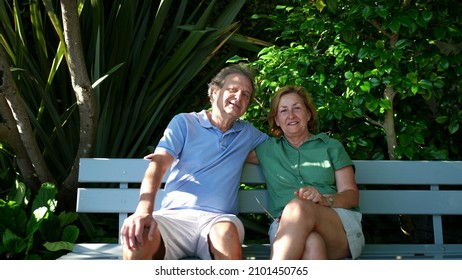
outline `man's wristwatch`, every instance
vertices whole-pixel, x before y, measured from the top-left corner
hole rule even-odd
[[[334,203],[334,199],[332,195],[328,195],[330,196],[327,196],[327,199],[329,203],[329,207],[331,207],[332,208]]]

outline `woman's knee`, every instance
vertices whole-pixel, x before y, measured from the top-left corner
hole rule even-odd
[[[313,213],[313,210],[315,203],[314,203],[310,201],[299,198],[294,198],[286,205],[283,211],[283,215],[288,215],[293,217],[296,216],[301,216],[306,217],[308,213],[309,214]]]
[[[327,249],[325,241],[321,235],[319,233],[315,232],[311,232],[308,236],[305,242],[305,246],[303,254],[302,259],[327,259]]]

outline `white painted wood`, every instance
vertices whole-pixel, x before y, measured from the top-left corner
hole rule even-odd
[[[360,209],[363,214],[396,214],[429,215],[433,217],[435,244],[367,244],[361,257],[366,259],[449,258],[462,259],[462,244],[443,244],[443,227],[440,216],[447,215],[462,215],[462,192],[451,186],[462,186],[462,161],[370,161],[354,160],[357,182],[360,187]],[[80,159],[79,182],[84,183],[118,183],[121,188],[79,188],[77,202],[77,212],[88,213],[119,213],[121,223],[126,215],[134,211],[138,202],[139,188],[126,188],[128,182],[138,186],[150,161],[142,159]],[[63,257],[73,259],[118,258],[120,246],[107,244],[94,245],[78,244],[73,252]],[[264,213],[263,206],[267,205],[268,195],[265,189],[239,191],[239,205],[241,213]],[[265,181],[260,168],[255,165],[245,164],[241,178],[242,183],[247,184],[264,185]],[[259,251],[257,258],[261,258],[270,251],[268,246],[244,246],[249,254]],[[156,209],[158,209],[163,195],[162,189],[156,197]],[[441,186],[449,186],[446,190],[441,190]]]

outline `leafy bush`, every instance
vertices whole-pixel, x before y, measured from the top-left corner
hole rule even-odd
[[[270,99],[279,87],[289,84],[302,85],[312,94],[318,108],[321,125],[320,129],[341,141],[354,159],[457,160],[461,158],[460,147],[462,115],[460,110],[461,96],[462,27],[459,18],[461,7],[452,5],[448,2],[408,1],[308,1],[294,0],[291,5],[279,5],[272,15],[254,15],[255,20],[263,18],[273,20],[267,31],[280,34],[275,45],[262,50],[253,64],[258,71],[257,81],[257,94],[258,104],[248,110],[246,118],[266,131],[265,121]]]
[[[55,198],[57,191],[56,187],[52,184],[44,183],[31,204],[29,195],[25,193],[26,187],[22,182],[16,181],[16,186],[8,195],[6,200],[0,199],[0,234],[1,238],[0,247],[0,259],[55,259],[68,251],[72,250],[79,234],[79,230],[76,226],[71,224],[78,219],[78,213],[69,213],[63,212],[59,214],[55,214],[57,202]]]

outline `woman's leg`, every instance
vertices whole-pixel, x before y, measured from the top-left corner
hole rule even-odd
[[[316,251],[325,247],[327,258],[332,259],[340,259],[349,256],[349,252],[347,238],[340,219],[337,214],[333,209],[305,200],[299,198],[295,198],[287,204],[282,214],[277,234],[272,247],[271,259],[300,259],[306,256],[311,256],[321,255],[324,253]],[[307,244],[310,248],[305,254]],[[318,235],[309,236],[314,232]],[[321,246],[323,242],[326,246]]]

